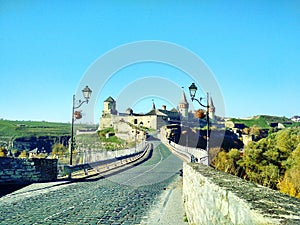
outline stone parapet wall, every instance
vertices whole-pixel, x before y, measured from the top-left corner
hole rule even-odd
[[[26,184],[36,182],[44,182],[53,181],[57,179],[57,159],[45,159],[33,158],[25,159],[5,157],[0,157],[0,184]]]
[[[185,210],[189,223],[198,225],[203,224],[207,225],[212,224],[241,224],[245,225],[249,224],[300,224],[300,200],[295,198],[290,197],[279,192],[246,181],[234,176],[218,171],[206,166],[197,164],[190,164],[184,163],[183,170],[183,197]]]

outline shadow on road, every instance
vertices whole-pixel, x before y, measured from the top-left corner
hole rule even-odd
[[[159,141],[161,140],[157,138],[152,136],[148,136],[150,137],[147,137],[146,141]]]
[[[0,198],[4,196],[20,189],[28,185],[21,184],[23,185],[19,184],[1,184],[0,187]]]

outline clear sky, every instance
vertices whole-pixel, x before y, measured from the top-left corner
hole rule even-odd
[[[112,49],[131,42],[147,40],[160,40],[173,43],[188,49],[196,54],[203,60],[213,73],[223,94],[227,117],[244,117],[262,114],[285,116],[289,117],[300,114],[300,92],[300,1],[152,1],[10,1],[0,0],[0,88],[1,92],[0,103],[0,118],[18,120],[40,120],[68,122],[71,118],[72,97],[86,71],[94,61]],[[109,95],[116,98],[120,91],[141,77],[148,76],[161,77],[187,89],[191,82],[184,74],[169,66],[152,63],[143,63],[125,68],[114,75],[102,90],[97,95],[97,104],[95,110],[95,122],[101,115],[102,103]],[[143,100],[130,106],[137,112],[149,110],[154,99],[158,106],[165,103],[171,108],[175,105],[157,96],[139,96]]]

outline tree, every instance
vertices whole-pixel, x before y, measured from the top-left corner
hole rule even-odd
[[[58,156],[62,156],[68,154],[68,150],[64,145],[57,143],[53,145],[52,148],[52,157]]]
[[[286,171],[283,178],[279,181],[278,186],[279,190],[284,193],[295,197],[300,198],[300,145],[299,143],[296,149],[296,150],[292,152],[292,153],[288,159],[285,164],[288,169]]]
[[[242,173],[242,169],[237,163],[240,158],[241,158],[241,154],[239,150],[237,149],[232,149],[227,153],[224,151],[219,152],[217,156],[213,162],[213,167],[214,165],[216,169],[235,175],[239,175]]]
[[[48,154],[46,153],[41,153],[37,155],[36,158],[47,158],[48,156]]]
[[[19,156],[19,158],[27,158],[28,157],[27,152],[26,150],[23,150]]]
[[[12,149],[14,150],[11,150],[13,157],[18,157],[20,153],[17,149]]]
[[[1,146],[0,149],[0,157],[4,157],[7,156],[8,151],[7,150],[4,146]]]
[[[250,128],[250,130],[249,134],[252,135],[256,136],[256,137],[260,135],[260,129],[256,126],[254,126]]]
[[[194,115],[195,118],[203,119],[206,115],[204,111],[205,110],[200,109],[196,111]]]
[[[218,170],[223,171],[227,170],[225,169],[226,167],[226,152],[223,150],[219,152],[212,162],[212,165]]]
[[[300,129],[292,128],[287,128],[289,129],[282,130],[277,133],[272,133],[266,138],[261,139],[257,142],[252,142],[246,147],[244,151],[244,155],[238,163],[245,171],[244,178],[248,180],[252,181],[271,188],[276,189],[278,186],[278,181],[282,179],[285,174],[287,169],[292,166],[288,166],[287,160],[293,151],[300,142]]]
[[[249,135],[251,130],[251,129],[247,127],[243,129],[243,133],[247,135]]]
[[[260,184],[273,189],[279,189],[281,192],[300,198],[300,128],[287,128],[276,133],[272,133],[266,138],[264,138],[256,142],[252,142],[244,148],[242,157],[238,150],[234,149],[227,153],[224,151],[220,152],[212,163],[215,167],[217,169],[233,174],[237,175],[252,182]]]

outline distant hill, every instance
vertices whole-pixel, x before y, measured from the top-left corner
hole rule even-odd
[[[232,118],[228,120],[231,121],[235,123],[242,123],[246,125],[247,127],[251,127],[256,126],[263,129],[267,129],[271,128],[270,123],[281,123],[285,125],[286,127],[299,126],[300,124],[299,122],[293,122],[292,120],[285,117],[272,116],[266,115],[260,115],[250,118],[244,118],[242,119]]]
[[[48,152],[51,151],[51,146],[58,141],[66,145],[71,134],[71,124],[69,123],[50,122],[42,121],[17,121],[5,120],[1,119],[0,122],[0,146],[7,146],[14,142],[14,148],[21,150],[25,149],[30,150],[37,147],[40,148],[45,148]],[[76,132],[76,130],[80,129],[84,130],[91,129],[95,129],[96,125],[75,124],[74,131],[74,135]]]
[[[70,135],[71,127],[69,123],[46,122],[44,121],[18,121],[4,120],[0,120],[0,137],[1,139],[6,138],[17,138],[21,137],[40,136],[55,136]]]

